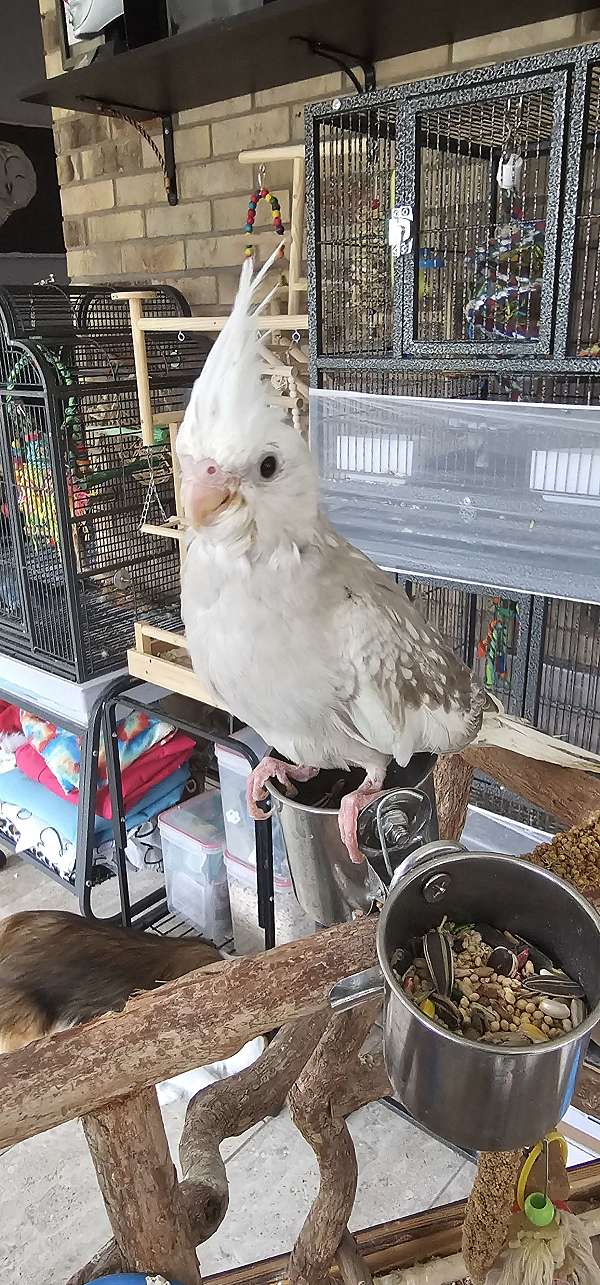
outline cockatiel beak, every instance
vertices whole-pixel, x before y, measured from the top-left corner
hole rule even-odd
[[[185,517],[193,528],[202,527],[219,511],[225,507],[239,489],[239,478],[224,472],[216,462],[209,458],[198,461],[189,456],[182,456],[180,460],[181,474],[181,495]]]

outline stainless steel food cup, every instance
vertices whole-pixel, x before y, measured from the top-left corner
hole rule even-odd
[[[307,915],[317,923],[324,926],[350,921],[357,911],[368,913],[376,900],[383,900],[389,881],[381,852],[375,849],[374,824],[365,826],[366,844],[360,844],[368,860],[359,865],[352,862],[341,839],[338,825],[339,807],[319,807],[314,801],[323,794],[328,782],[341,774],[322,771],[315,779],[299,786],[297,794],[290,799],[273,780],[268,787],[282,829],[295,896]],[[398,860],[416,847],[437,837],[437,819],[432,775],[436,757],[427,753],[414,756],[406,768],[391,765],[385,784],[389,796],[400,799],[399,806],[409,810],[412,795],[413,808],[410,828]],[[355,788],[365,774],[359,771],[349,783],[349,788]],[[359,843],[361,838],[362,812],[359,821]],[[363,813],[372,812],[373,804]]]
[[[546,870],[528,862],[499,854],[448,853],[443,845],[430,844],[428,854],[438,848],[437,854],[394,880],[380,916],[377,937],[379,967],[343,980],[334,987],[329,1002],[338,1011],[373,998],[379,989],[384,995],[384,1056],[390,1080],[399,1099],[419,1124],[460,1147],[481,1150],[510,1150],[532,1145],[556,1125],[569,1105],[592,1029],[600,1019],[600,918],[593,907],[573,887]],[[408,1000],[390,964],[395,951],[441,922],[444,916],[457,923],[487,923],[529,940],[585,988],[590,1013],[582,1025],[554,1040],[519,1049],[468,1041],[435,1024]]]

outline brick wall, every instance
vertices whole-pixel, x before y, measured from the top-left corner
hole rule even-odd
[[[170,282],[182,289],[197,313],[225,312],[233,297],[245,240],[241,232],[254,173],[236,160],[240,150],[303,140],[303,108],[308,101],[333,97],[346,87],[339,72],[180,113],[174,124],[179,194],[178,207],[168,207],[158,161],[152,149],[123,121],[57,110],[53,124],[70,277],[77,281],[132,279]],[[600,38],[600,11],[595,10],[394,58],[378,65],[378,85],[393,84],[546,49],[563,47]],[[40,0],[48,76],[62,71],[52,0]],[[284,224],[288,218],[291,164],[280,162],[268,166],[267,183],[280,199]],[[263,203],[258,210],[255,242],[262,251],[275,243],[268,227],[271,218]]]

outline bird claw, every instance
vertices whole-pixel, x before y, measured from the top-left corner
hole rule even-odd
[[[248,777],[246,792],[248,811],[251,818],[256,821],[264,820],[273,815],[274,805],[267,810],[258,805],[267,801],[269,797],[267,786],[268,780],[276,780],[293,796],[297,791],[293,781],[305,782],[318,774],[318,769],[287,764],[273,757],[265,757],[257,766]]]
[[[344,796],[341,801],[339,810],[338,823],[341,838],[348,852],[351,861],[355,864],[363,864],[365,857],[358,846],[357,833],[357,825],[360,812],[368,803],[372,802],[384,793],[379,786],[371,782],[368,777],[362,787]]]

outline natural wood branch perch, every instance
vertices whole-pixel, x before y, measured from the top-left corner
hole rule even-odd
[[[347,1117],[367,1104],[385,1097],[393,1092],[384,1063],[382,1049],[375,1053],[364,1054],[358,1058],[355,1064],[348,1073],[346,1082],[340,1086],[340,1095],[336,1102],[336,1112],[343,1117]]]
[[[72,1030],[44,1039],[0,1059],[0,1091],[3,1107],[0,1119],[0,1147],[12,1144],[105,1105],[110,1101],[183,1072],[230,1056],[252,1038],[326,1008],[329,989],[340,977],[374,964],[377,918],[369,916],[326,930],[313,937],[286,944],[262,955],[231,960],[204,968],[131,1000],[122,1014],[109,1015]]]
[[[354,1010],[334,1015],[310,1060],[288,1096],[293,1121],[315,1153],[320,1170],[320,1187],[291,1254],[288,1276],[289,1285],[321,1285],[346,1232],[355,1197],[358,1172],[354,1145],[337,1103],[341,1088],[351,1077],[361,1049],[380,1005],[371,1003]]]
[[[600,811],[600,775],[569,769],[527,758],[511,751],[486,747],[470,747],[462,752],[462,758],[475,769],[481,771],[516,794],[549,813],[566,825],[576,824],[588,818],[591,813]]]
[[[275,1114],[282,1108],[286,1095],[322,1034],[329,1014],[322,1013],[284,1028],[257,1062],[251,1067],[200,1092],[189,1103],[180,1148],[183,1171],[187,1179],[180,1184],[181,1195],[188,1212],[196,1245],[203,1243],[219,1227],[227,1206],[226,1172],[218,1148],[225,1137],[236,1136],[265,1116]],[[360,1057],[338,1103],[338,1111],[345,1116],[392,1092],[381,1051]],[[84,1285],[100,1277],[123,1270],[123,1260],[113,1239],[67,1281],[67,1285]],[[210,1174],[210,1186],[199,1187],[190,1179],[192,1172]],[[230,1111],[226,1124],[223,1118]]]
[[[91,1260],[69,1278],[66,1285],[86,1285],[90,1282],[108,1275],[123,1272],[124,1266],[122,1257],[113,1239],[95,1254]]]
[[[193,1227],[200,1233],[197,1244],[211,1235],[221,1223],[228,1206],[228,1186],[225,1167],[219,1148],[224,1139],[237,1136],[268,1115],[276,1115],[283,1108],[287,1094],[319,1041],[327,1021],[327,1014],[320,1013],[283,1028],[253,1066],[201,1091],[192,1098],[188,1106],[179,1151]]]
[[[82,1123],[119,1253],[126,1270],[139,1271],[176,1278],[183,1285],[200,1285],[201,1280],[187,1211],[181,1198],[175,1168],[172,1162],[155,1088],[148,1088],[85,1116]]]
[[[438,758],[434,770],[434,782],[440,839],[459,841],[466,819],[474,769],[459,753]]]
[[[359,1253],[354,1238],[346,1228],[335,1257],[335,1262],[345,1285],[373,1285],[371,1274],[367,1266]]]

